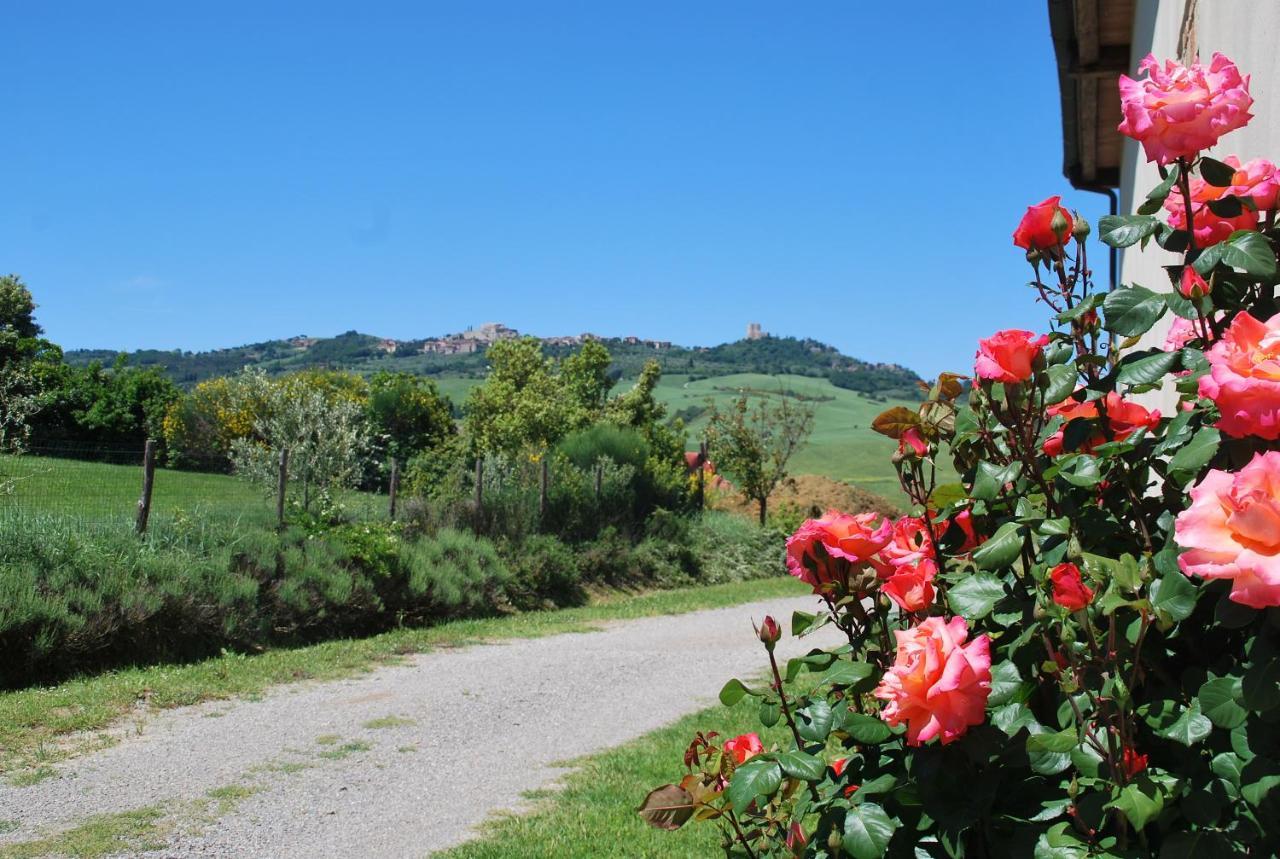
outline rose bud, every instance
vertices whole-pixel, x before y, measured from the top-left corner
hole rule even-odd
[[[1093,601],[1094,593],[1083,581],[1079,568],[1074,563],[1061,563],[1050,572],[1054,602],[1072,612],[1083,610]]]
[[[1087,238],[1091,231],[1091,226],[1088,221],[1081,216],[1078,212],[1074,212],[1074,223],[1071,231],[1074,238],[1079,242],[1083,243]]]
[[[1066,236],[1072,232],[1073,228],[1071,220],[1067,217],[1062,209],[1058,208],[1053,213],[1050,223],[1050,229],[1058,239],[1059,244],[1065,244]]]
[[[1183,269],[1179,287],[1179,291],[1182,296],[1190,300],[1197,300],[1210,294],[1212,288],[1195,269],[1193,265],[1185,265]]]
[[[779,626],[775,619],[771,616],[766,615],[757,632],[759,638],[771,653],[781,636],[781,631]]]

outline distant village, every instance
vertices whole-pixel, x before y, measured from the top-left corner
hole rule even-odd
[[[407,346],[422,354],[451,355],[468,354],[482,351],[490,345],[501,340],[515,339],[522,336],[519,331],[504,324],[491,322],[474,327],[461,332],[424,340],[411,340],[403,341],[387,338],[381,339],[377,345],[380,350],[389,354],[404,353]],[[617,341],[629,345],[644,346],[657,350],[671,349],[671,341],[646,339],[634,336],[608,338],[590,333],[538,338],[546,346],[577,346],[588,341]],[[317,342],[319,338],[300,336],[289,339],[289,344],[306,350]],[[753,323],[755,330],[759,331],[759,326]]]

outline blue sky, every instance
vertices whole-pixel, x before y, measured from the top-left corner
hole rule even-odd
[[[0,208],[0,269],[20,273],[35,293],[47,334],[66,347],[206,349],[298,334],[327,335],[351,329],[400,338],[428,336],[491,320],[543,335],[590,331],[706,345],[739,338],[751,320],[773,333],[815,337],[863,359],[901,362],[923,373],[970,367],[975,339],[1001,327],[1046,325],[1025,286],[1027,268],[1008,237],[1026,205],[1058,192],[1096,223],[1106,199],[1070,189],[1062,178],[1057,82],[1044,4],[1013,0],[989,3],[564,2],[131,3],[13,3],[6,13],[6,79],[0,102],[8,130],[0,139],[6,205]]]

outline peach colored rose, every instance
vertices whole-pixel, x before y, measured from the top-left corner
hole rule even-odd
[[[1253,100],[1249,93],[1249,77],[1241,75],[1236,65],[1220,53],[1215,53],[1207,68],[1197,62],[1185,67],[1169,59],[1162,68],[1151,53],[1137,67],[1147,77],[1134,79],[1122,74],[1119,79],[1123,118],[1118,131],[1141,142],[1148,160],[1167,165],[1179,157],[1193,157],[1202,150],[1212,147],[1223,135],[1248,123]]]
[[[1280,178],[1275,164],[1266,159],[1258,158],[1242,165],[1237,155],[1230,155],[1221,160],[1226,164],[1236,169],[1230,185],[1225,187],[1214,186],[1198,177],[1191,177],[1190,188],[1193,202],[1203,203],[1229,196],[1252,198],[1255,206],[1262,211],[1274,209],[1280,189]]]
[[[1061,196],[1051,196],[1040,203],[1029,207],[1013,234],[1013,242],[1016,246],[1029,250],[1047,251],[1056,256],[1061,253],[1061,248],[1070,240],[1074,223],[1070,213],[1060,205]],[[1055,231],[1052,224],[1055,214],[1061,215],[1065,225],[1060,224],[1060,231]]]
[[[1237,473],[1211,469],[1190,491],[1192,505],[1175,520],[1175,540],[1184,550],[1178,560],[1184,574],[1210,579],[1227,578],[1232,580],[1231,600],[1256,608],[1280,606],[1280,452],[1259,453]]]
[[[1076,448],[1077,452],[1090,453],[1099,445],[1109,441],[1124,441],[1140,429],[1154,430],[1158,427],[1162,416],[1158,410],[1149,411],[1139,404],[1125,400],[1118,394],[1111,392],[1106,395],[1102,402],[1106,414],[1108,430],[1104,430],[1101,424],[1101,411],[1097,400],[1081,402],[1069,399],[1046,410],[1049,417],[1059,416],[1063,418],[1063,426],[1043,443],[1043,451],[1050,456],[1058,456],[1064,452],[1064,442],[1067,425],[1078,418],[1096,422],[1087,438]]]
[[[730,755],[734,760],[739,765],[762,752],[764,748],[757,733],[748,733],[725,741],[723,747],[725,754]]]
[[[1215,402],[1222,416],[1216,426],[1228,435],[1238,438],[1256,436],[1269,440],[1280,438],[1280,315],[1271,317],[1265,324],[1246,312],[1240,312],[1220,339],[1205,353],[1211,370],[1199,380],[1198,393]]]
[[[887,571],[880,574],[881,591],[902,609],[908,612],[922,611],[932,605],[936,594],[932,584],[937,572],[937,565],[932,559],[922,558],[913,562],[901,563],[889,567]]]
[[[1202,249],[1222,242],[1237,230],[1252,230],[1257,228],[1259,221],[1258,213],[1243,207],[1239,215],[1228,218],[1217,215],[1209,207],[1207,203],[1198,203],[1193,200],[1192,207],[1192,214],[1196,246]],[[1186,230],[1185,201],[1180,193],[1171,193],[1165,200],[1164,206],[1168,213],[1168,219],[1170,226],[1177,230]]]
[[[1033,375],[1035,362],[1043,355],[1043,348],[1048,342],[1047,335],[1037,335],[1029,331],[1014,329],[1001,331],[986,339],[980,340],[975,365],[975,375],[983,379],[1006,383],[1016,383],[1028,380]]]
[[[906,723],[908,744],[917,746],[939,735],[944,745],[961,737],[969,728],[984,721],[986,704],[991,688],[990,639],[984,634],[966,644],[969,632],[967,624],[961,616],[947,621],[940,617],[931,617],[907,631],[895,631],[897,650],[894,664],[885,673],[873,694],[886,702],[881,715],[891,727]]]
[[[928,532],[928,527],[922,518],[904,515],[892,523],[891,538],[881,550],[878,557],[878,568],[903,564],[913,564],[924,558],[933,556],[933,548]]]
[[[1180,317],[1176,317],[1173,322],[1166,337],[1164,351],[1179,351],[1192,341],[1203,338],[1204,334],[1197,322]],[[1213,335],[1211,329],[1208,333],[1211,341]],[[1221,318],[1221,313],[1215,315],[1215,319]],[[1181,371],[1179,375],[1185,375],[1188,371]]]
[[[1050,573],[1053,599],[1055,603],[1073,612],[1083,610],[1092,602],[1095,593],[1084,582],[1078,566],[1070,562],[1057,565]]]
[[[847,586],[850,573],[868,567],[874,555],[888,543],[892,534],[892,522],[876,513],[852,515],[829,510],[823,518],[806,520],[786,542],[787,567],[791,575],[811,585],[817,590],[836,585]]]

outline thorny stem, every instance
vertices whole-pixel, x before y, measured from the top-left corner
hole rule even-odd
[[[779,697],[782,712],[787,723],[790,728],[797,747],[802,749],[804,744],[792,715],[775,656],[771,648],[768,653],[774,680],[774,687]]]
[[[729,820],[749,859],[756,859],[756,855],[752,850],[748,843],[747,839],[739,824],[735,815],[732,810],[729,810],[727,815]]]

